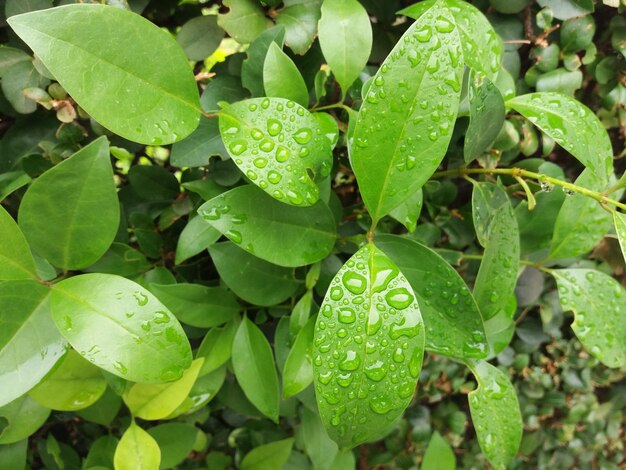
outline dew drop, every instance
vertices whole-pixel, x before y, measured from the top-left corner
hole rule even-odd
[[[342,283],[348,290],[354,294],[358,295],[363,293],[366,289],[367,285],[367,281],[365,277],[355,272],[351,271],[348,271],[343,274],[342,279]]]
[[[257,157],[253,162],[254,166],[255,166],[260,169],[264,168],[267,164],[268,163],[267,159],[262,157]]]
[[[281,174],[273,170],[272,170],[268,172],[268,176],[267,177],[269,182],[273,184],[276,184],[280,182],[282,178]],[[281,195],[282,197],[282,192]]]
[[[293,137],[296,142],[302,145],[306,144],[310,141],[312,137],[312,133],[311,129],[307,128],[301,128],[293,134]]]
[[[234,230],[230,230],[225,233],[225,234],[228,238],[234,242],[239,244],[242,240],[242,236],[240,232]]]
[[[277,150],[275,155],[276,161],[281,163],[287,161],[290,155],[290,153],[289,149],[283,146],[278,146]]]
[[[244,141],[239,140],[241,141],[235,141],[230,144],[229,147],[230,152],[234,155],[237,156],[241,155],[247,148],[247,143]]]

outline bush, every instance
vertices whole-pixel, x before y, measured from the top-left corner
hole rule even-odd
[[[65,469],[208,468],[277,469],[420,468],[619,468],[624,464],[623,423],[626,347],[624,268],[626,221],[622,176],[626,125],[625,2],[565,0],[375,2],[371,0],[244,0],[167,2],[155,0],[93,2],[7,0],[1,60],[0,223],[4,242],[0,246],[0,467]]]

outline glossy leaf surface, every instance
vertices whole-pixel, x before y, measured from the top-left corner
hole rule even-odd
[[[294,102],[280,98],[257,98],[238,102],[229,106],[220,113],[219,122],[221,134],[225,145],[234,161],[249,179],[274,198],[292,205],[305,206],[314,204],[319,199],[319,189],[309,174],[310,170],[317,179],[322,179],[329,175],[331,162],[331,153],[328,141],[323,134],[318,122],[307,110]]]
[[[304,327],[300,330],[288,355],[283,370],[283,397],[288,398],[301,392],[313,382],[312,349],[315,326],[315,319],[311,318]]]
[[[288,460],[294,441],[293,437],[282,440],[273,442],[259,446],[250,451],[243,459],[240,466],[241,470],[279,470]]]
[[[601,272],[587,269],[560,269],[552,272],[557,282],[560,302],[564,310],[573,311],[575,319],[571,327],[587,351],[608,367],[624,367],[626,363],[626,324],[623,320],[623,307],[626,294],[623,287],[613,278]]]
[[[132,421],[122,436],[115,451],[114,458],[114,464],[115,470],[127,470],[148,469],[153,470],[159,468],[161,457],[161,453],[158,445],[154,438]]]
[[[77,351],[94,364],[127,380],[149,383],[177,380],[191,363],[191,352],[189,343],[178,321],[151,293],[132,281],[116,276],[104,274],[84,274],[66,279],[54,285],[51,300],[52,318],[63,335]]]
[[[56,328],[50,315],[49,304],[49,288],[33,281],[12,281],[0,283],[0,383],[6,384],[0,388],[0,406],[7,404],[27,392],[45,376],[65,353],[67,344]]]
[[[330,436],[344,449],[379,437],[389,430],[390,425],[404,410],[413,396],[421,367],[424,349],[424,326],[416,299],[409,283],[394,263],[375,246],[368,244],[351,257],[334,278],[322,304],[316,325],[313,351],[315,392],[320,414]]]
[[[280,400],[277,374],[272,350],[262,331],[248,318],[244,318],[239,327],[233,341],[232,365],[238,382],[246,396],[255,407],[274,422],[278,422],[279,404]]]
[[[73,411],[85,408],[96,402],[103,394],[107,386],[100,369],[83,358],[73,350],[69,350],[59,366],[39,384],[29,392],[30,396],[42,405],[55,410],[68,411]]]
[[[486,362],[479,362],[470,366],[478,382],[478,388],[470,393],[468,397],[472,420],[482,452],[497,470],[505,469],[507,464],[515,455],[520,445],[523,431],[523,424],[518,401],[514,388],[507,376],[497,368]]]
[[[372,29],[367,11],[357,0],[325,0],[322,4],[319,25],[319,39],[323,54],[345,96],[348,89],[358,76],[367,63],[372,46]]]
[[[213,244],[209,249],[212,259],[221,278],[236,295],[248,302],[258,305],[266,306],[275,305],[285,300],[295,293],[300,285],[294,278],[292,269],[277,266],[261,259],[245,251],[232,242]]]
[[[563,94],[552,92],[525,94],[508,101],[507,105],[520,113],[560,145],[604,181],[608,181],[608,177],[612,172],[612,163],[613,151],[609,137],[603,125],[592,111],[572,97]]]
[[[351,150],[351,159],[365,205],[374,219],[384,216],[416,192],[434,172],[443,158],[449,143],[458,107],[461,88],[462,65],[459,34],[449,10],[440,3],[422,15],[406,32],[384,62],[372,81],[357,118]]]
[[[263,80],[266,97],[279,97],[291,100],[305,107],[308,106],[309,97],[307,87],[300,72],[294,63],[282,50],[275,42],[271,42],[265,57],[263,72]]]
[[[233,189],[205,203],[198,211],[206,221],[242,248],[258,257],[277,265],[294,267],[311,264],[324,258],[331,252],[336,240],[335,218],[326,204],[320,201],[309,207],[295,207],[286,205],[270,197],[252,184]]]
[[[423,201],[423,190],[418,190],[415,194],[411,196],[406,200],[390,212],[390,216],[405,226],[410,233],[414,232],[422,209]]]
[[[116,235],[119,222],[119,206],[110,161],[108,143],[105,137],[101,137],[46,172],[31,184],[23,198],[18,215],[19,225],[32,248],[55,266],[65,269],[82,269],[92,264],[106,252]]]
[[[117,134],[130,140],[146,144],[158,145],[172,143],[191,133],[197,126],[200,114],[197,87],[185,55],[173,38],[148,20],[126,10],[93,4],[70,5],[28,13],[10,18],[8,23],[31,48],[70,95],[98,122]],[[153,60],[154,50],[159,51],[159,61]],[[146,122],[146,115],[150,115],[149,123]],[[69,56],[72,60],[68,67]]]
[[[17,224],[11,216],[4,208],[0,206],[0,233],[2,233],[2,244],[0,244],[0,280],[9,280],[32,279],[36,277],[35,263],[25,238]]]
[[[426,349],[436,353],[459,358],[484,358],[487,350],[485,333],[481,316],[476,303],[464,280],[460,276],[443,258],[430,249],[412,240],[393,235],[376,236],[376,245],[396,263],[402,273],[410,283],[417,298],[425,325]]]

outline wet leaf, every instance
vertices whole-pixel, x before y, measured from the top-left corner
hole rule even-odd
[[[322,0],[308,0],[305,2],[294,2],[281,10],[276,18],[276,24],[281,25],[285,28],[285,42],[296,54],[303,55],[310,47],[315,37],[321,13],[320,8]]]
[[[389,215],[406,227],[410,233],[414,232],[422,209],[423,199],[423,193],[421,189],[406,200],[390,212]]]
[[[481,182],[474,182],[472,196],[472,215],[474,227],[479,242],[481,246],[486,247],[488,240],[490,229],[495,217],[497,210],[504,206],[510,205],[510,201],[506,191],[496,184]]]
[[[625,260],[626,260],[626,215],[622,213],[617,212],[613,212],[613,218],[615,230],[618,238],[621,250]]]

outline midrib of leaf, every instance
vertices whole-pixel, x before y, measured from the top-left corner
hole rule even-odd
[[[246,324],[245,344],[252,358],[256,359],[256,355],[253,353],[254,349],[252,343],[252,337],[250,333],[252,331]],[[263,380],[262,372],[259,366],[259,364],[256,360],[252,360],[255,381],[260,384],[265,384],[266,381]],[[263,386],[259,387],[261,391],[263,396],[263,406],[266,407],[267,403],[272,403],[272,397],[267,392],[269,391]]]
[[[4,260],[2,264],[10,264],[28,275],[30,279],[36,280],[37,278],[38,277],[28,270],[22,265],[18,262],[8,257],[1,253],[0,254],[0,260]]]
[[[18,336],[31,320],[34,315],[50,296],[50,292],[48,292],[37,305],[33,308],[31,313],[26,317],[23,323],[19,326],[17,330],[15,330],[14,334],[10,336],[5,344],[0,350],[0,358],[4,352],[12,343],[16,336]]]

